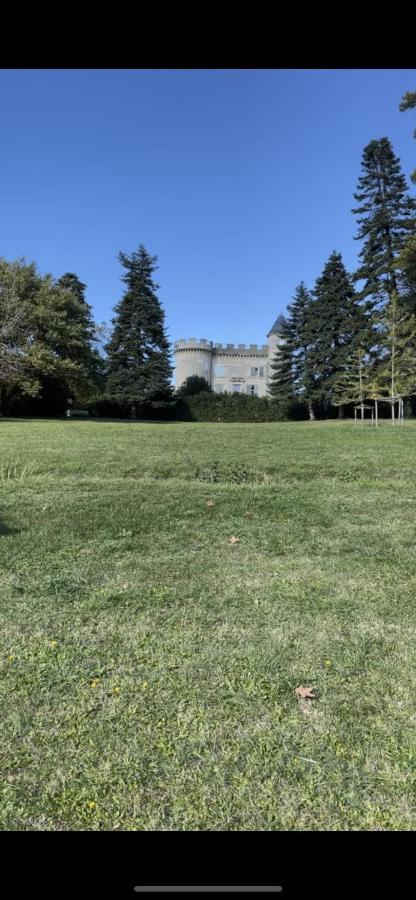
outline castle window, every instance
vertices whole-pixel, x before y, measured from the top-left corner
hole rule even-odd
[[[251,367],[251,369],[250,373],[251,377],[256,377],[259,375],[259,371],[258,367]]]
[[[217,393],[223,393],[224,391],[224,385],[219,383],[214,385],[214,391]]]
[[[258,385],[256,384],[248,384],[247,387],[247,393],[250,395],[256,395],[258,392]]]
[[[241,391],[241,384],[237,383],[233,383],[232,385],[232,389],[233,393],[237,393]]]
[[[259,367],[259,377],[263,378],[264,376],[264,367]]]

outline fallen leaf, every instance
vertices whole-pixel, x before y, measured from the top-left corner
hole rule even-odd
[[[208,500],[206,506],[207,504],[207,508],[212,508],[216,505],[215,504],[213,500]]]
[[[316,699],[314,692],[314,687],[306,687],[301,685],[295,689],[297,696],[303,699],[307,698],[310,699]]]
[[[253,514],[253,513],[248,511],[244,513],[244,517],[248,518],[252,518]]]
[[[232,536],[228,538],[228,542],[233,545],[241,542],[239,538],[235,536]]]

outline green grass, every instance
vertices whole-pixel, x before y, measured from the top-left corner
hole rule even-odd
[[[0,429],[1,802],[0,828],[16,830],[197,830],[414,829],[416,789],[416,628],[416,426],[356,428],[350,423],[230,424],[161,424],[1,420]],[[315,686],[317,700],[298,702],[294,690],[299,684]],[[232,534],[241,539],[234,547],[227,542]]]

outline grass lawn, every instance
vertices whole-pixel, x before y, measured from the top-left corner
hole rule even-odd
[[[393,430],[387,421],[378,430],[339,422],[271,424],[146,424],[125,422],[0,420],[0,466],[1,778],[0,828],[16,830],[349,830],[414,830],[416,819],[416,676],[416,423]],[[314,686],[317,699],[299,701],[294,691],[298,685]],[[233,547],[227,541],[231,535],[241,538]]]

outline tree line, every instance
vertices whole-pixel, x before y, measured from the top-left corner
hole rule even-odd
[[[252,418],[297,416],[302,408],[311,418],[329,414],[338,407],[341,416],[347,405],[378,397],[389,399],[416,396],[416,201],[410,196],[401,166],[388,137],[370,141],[363,151],[362,170],[355,195],[356,239],[361,242],[357,272],[348,274],[340,253],[333,251],[311,290],[301,281],[288,308],[283,343],[273,360],[269,389],[272,412],[263,409],[252,412],[259,398],[249,398],[245,414]],[[184,388],[175,395],[171,384],[172,362],[163,309],[157,294],[158,286],[153,279],[158,260],[141,245],[131,254],[119,252],[124,292],[114,310],[111,330],[96,324],[86,297],[86,286],[76,274],[68,272],[57,278],[40,274],[35,264],[21,259],[11,262],[0,258],[0,410],[1,414],[60,415],[70,406],[88,408],[101,415],[146,415],[151,411],[172,416],[184,401]],[[220,406],[230,402],[224,397],[198,404],[206,415],[220,416]],[[416,109],[416,92],[405,94],[399,109]],[[208,386],[191,384],[188,393],[195,394]],[[234,403],[227,415],[239,415]],[[411,177],[416,184],[416,170]]]
[[[153,275],[157,261],[142,245],[130,255],[119,252],[125,288],[121,300],[115,307],[111,333],[103,326],[96,326],[85,293],[86,287],[75,273],[66,273],[56,280],[51,275],[41,276],[33,262],[29,264],[23,259],[12,262],[0,259],[0,406],[3,413],[60,415],[69,407],[87,407],[99,412],[123,415],[137,415],[148,408],[166,405],[172,400],[170,344],[166,334],[164,312],[157,296]]]
[[[348,273],[339,252],[333,251],[311,290],[300,282],[289,305],[283,337],[284,341],[273,362],[269,389],[272,397],[289,410],[295,401],[304,405],[312,419],[337,407],[341,416],[348,404],[362,405],[365,400],[383,399],[389,402],[394,415],[394,403],[400,398],[413,398],[416,394],[416,200],[410,196],[400,162],[388,137],[369,141],[362,154],[362,168],[354,198],[356,205],[352,211],[357,220],[357,240],[361,242],[357,272]],[[400,106],[401,110],[416,108],[416,93],[406,93]],[[416,171],[410,177],[416,183]]]

